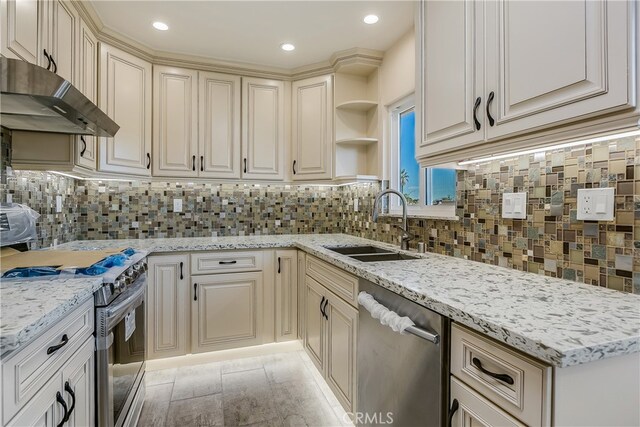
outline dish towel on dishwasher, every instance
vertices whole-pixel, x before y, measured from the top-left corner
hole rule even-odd
[[[358,300],[359,304],[369,311],[372,317],[379,320],[382,325],[389,326],[394,331],[403,334],[405,329],[416,324],[408,317],[401,316],[385,307],[374,299],[372,295],[371,295],[363,291],[358,294]]]

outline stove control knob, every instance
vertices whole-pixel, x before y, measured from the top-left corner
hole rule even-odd
[[[122,279],[117,279],[114,284],[114,287],[117,292],[121,292],[125,290],[126,286],[126,284],[124,280]]]

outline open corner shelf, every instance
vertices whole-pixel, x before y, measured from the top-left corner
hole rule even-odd
[[[375,108],[378,106],[378,103],[374,101],[364,100],[353,100],[349,101],[343,102],[337,105],[336,109],[340,110],[344,110],[359,111],[366,112]]]
[[[336,140],[336,145],[353,145],[364,146],[374,144],[378,142],[378,138],[362,137],[356,137],[352,138],[345,138]]]

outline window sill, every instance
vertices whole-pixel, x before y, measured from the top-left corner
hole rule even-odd
[[[407,218],[414,219],[431,219],[436,220],[459,221],[461,218],[455,215],[451,216],[436,213],[420,212],[407,212]],[[379,216],[383,218],[387,217],[390,218],[402,218],[402,213],[391,212],[393,213],[380,214]]]

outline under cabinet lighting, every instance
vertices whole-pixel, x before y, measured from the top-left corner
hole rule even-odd
[[[169,28],[167,24],[162,22],[161,22],[158,21],[153,23],[153,27],[158,30],[163,31],[167,31]]]
[[[366,15],[363,19],[363,22],[367,24],[374,24],[378,22],[379,21],[379,17],[378,16],[373,14],[368,14],[370,15]]]
[[[574,141],[566,143],[526,150],[516,152],[473,159],[458,162],[459,166],[474,164],[484,163],[496,160],[501,160],[526,155],[541,153],[561,149],[602,142],[625,137],[640,135],[640,130],[631,131],[618,134],[609,135],[583,140]]]

